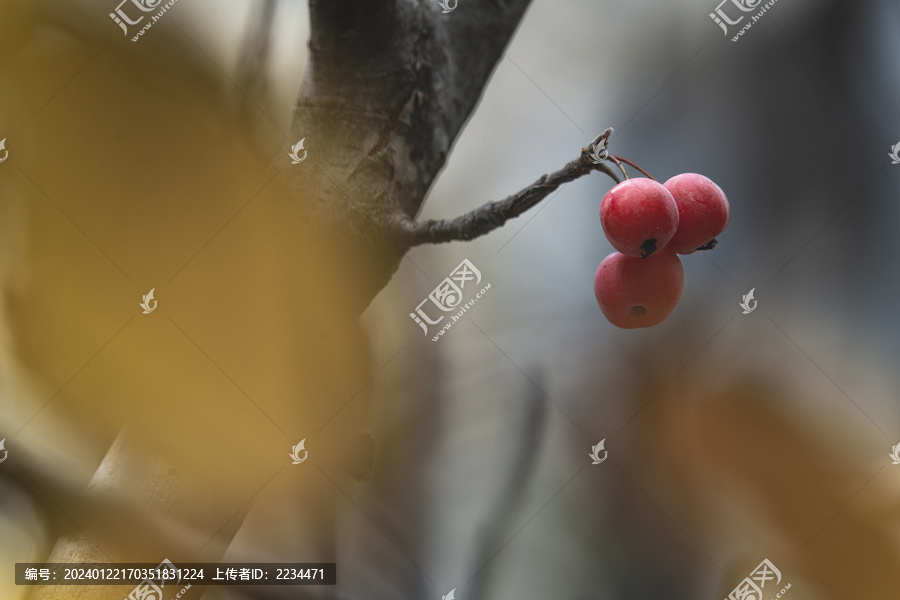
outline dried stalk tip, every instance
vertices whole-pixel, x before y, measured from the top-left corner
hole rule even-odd
[[[700,251],[707,250],[711,250],[715,248],[718,242],[716,238],[714,238],[705,244],[697,248],[696,250]]]

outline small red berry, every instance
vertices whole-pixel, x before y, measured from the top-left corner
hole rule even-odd
[[[681,297],[684,285],[684,272],[680,259],[673,251],[663,250],[646,259],[629,257],[617,252],[606,257],[600,265],[595,275],[594,286],[595,295],[602,312],[613,325],[628,329],[654,326],[665,320],[673,311]]]
[[[719,186],[705,176],[694,173],[683,173],[668,180],[663,185],[674,197],[679,213],[679,224],[676,232],[667,247],[680,254],[689,254],[706,245],[724,231],[730,220],[730,206],[724,193]]]
[[[645,258],[664,247],[676,232],[679,220],[678,209],[674,199],[671,194],[664,186],[653,180],[646,178],[628,179],[614,187],[602,199],[600,210],[601,225],[607,237],[614,248],[626,256]]]

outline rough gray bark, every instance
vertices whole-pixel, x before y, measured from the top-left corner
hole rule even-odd
[[[531,0],[488,0],[460,4],[454,12],[443,14],[438,3],[419,0],[391,0],[384,2],[351,2],[347,0],[310,0],[311,33],[309,62],[294,113],[289,143],[305,138],[309,156],[302,169],[292,169],[292,186],[308,219],[325,238],[326,250],[356,273],[351,310],[359,313],[389,280],[409,246],[409,241],[391,231],[391,224],[402,218],[413,219],[477,102]]]

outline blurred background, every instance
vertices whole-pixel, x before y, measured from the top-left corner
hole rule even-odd
[[[441,598],[561,598],[580,599],[724,598],[766,558],[779,568],[783,580],[763,595],[796,599],[895,598],[900,592],[900,470],[887,455],[900,440],[900,320],[894,314],[900,279],[895,257],[900,169],[887,155],[900,138],[900,5],[888,0],[780,0],[735,43],[711,21],[715,0],[607,2],[535,0],[419,215],[447,219],[518,190],[570,160],[607,126],[616,128],[609,147],[664,180],[680,172],[700,172],[720,184],[732,204],[732,221],[715,251],[685,256],[685,295],[672,317],[654,329],[621,331],[604,320],[592,292],[593,272],[611,249],[599,226],[599,202],[613,182],[599,172],[567,185],[525,215],[474,242],[416,247],[356,324],[309,298],[323,279],[341,277],[296,236],[293,204],[269,180],[268,162],[280,149],[303,72],[309,31],[306,3],[290,0],[181,0],[135,44],[107,18],[113,3],[0,0],[0,135],[11,155],[0,167],[3,298],[0,427],[10,458],[0,466],[0,597],[13,598],[123,598],[129,590],[15,587],[13,563],[68,558],[157,562],[161,560],[335,561],[339,584],[333,588],[211,588],[191,591],[206,600],[265,598]],[[408,315],[464,258],[476,265],[492,288],[436,343]],[[142,316],[137,303],[155,285],[160,311]],[[287,453],[305,438],[310,462],[291,466]],[[753,287],[759,308],[746,316],[737,304]],[[609,459],[595,466],[587,454],[603,439]]]

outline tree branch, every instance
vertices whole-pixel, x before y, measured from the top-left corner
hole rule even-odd
[[[286,169],[289,191],[309,228],[300,233],[325,256],[329,256],[354,289],[333,291],[353,312],[361,312],[390,279],[409,247],[399,243],[384,225],[393,221],[415,218],[431,185],[444,165],[453,144],[480,99],[488,81],[531,1],[511,0],[470,3],[444,15],[438,3],[415,0],[386,0],[382,2],[352,2],[348,0],[310,0],[311,33],[309,59],[285,146],[278,159],[287,167],[287,148],[303,138],[310,154],[301,168]]]
[[[618,183],[621,179],[603,162],[596,164],[589,159],[591,147],[582,149],[581,156],[565,165],[562,169],[543,176],[534,183],[505,199],[486,203],[480,207],[451,220],[429,220],[417,222],[405,215],[395,216],[388,221],[387,228],[403,246],[412,247],[420,244],[470,240],[486,234],[504,225],[508,220],[519,216],[537,204],[562,185],[595,171],[604,172]]]

